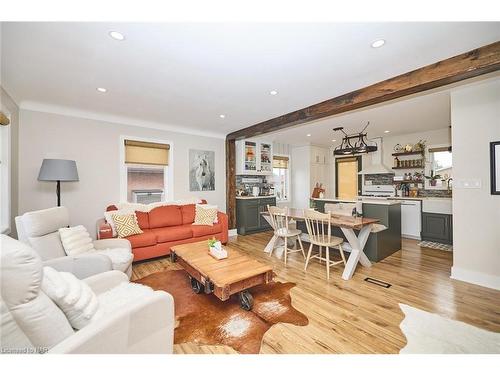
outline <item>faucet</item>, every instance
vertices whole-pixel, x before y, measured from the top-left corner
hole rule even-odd
[[[450,181],[451,181],[454,179],[450,177],[447,181],[447,186],[448,190],[451,190],[450,185]]]

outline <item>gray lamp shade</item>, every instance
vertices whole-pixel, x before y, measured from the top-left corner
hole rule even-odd
[[[78,181],[79,179],[75,160],[51,159],[44,159],[42,163],[38,177],[38,181]]]

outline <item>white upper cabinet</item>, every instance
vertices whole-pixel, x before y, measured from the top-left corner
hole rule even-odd
[[[272,142],[249,140],[236,141],[236,174],[241,175],[271,175],[273,170],[272,166],[273,162],[273,149]]]
[[[315,146],[310,146],[311,152],[311,163],[316,164],[329,164],[329,149],[327,148]]]

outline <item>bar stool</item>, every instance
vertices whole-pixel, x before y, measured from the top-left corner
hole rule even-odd
[[[330,267],[343,263],[345,267],[346,262],[342,246],[344,242],[342,238],[331,235],[331,213],[322,213],[312,210],[304,210],[304,216],[309,237],[310,245],[304,269],[306,271],[310,260],[317,257],[320,261],[325,261],[326,265],[327,278],[329,281],[330,275]],[[342,260],[340,261],[330,261],[330,249],[338,246]],[[320,251],[317,255],[311,256],[313,245],[317,245]],[[322,257],[321,248],[325,246],[325,257]]]

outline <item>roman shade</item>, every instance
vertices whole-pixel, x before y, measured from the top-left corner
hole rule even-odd
[[[170,145],[166,144],[147,142],[129,140],[125,140],[125,163],[153,165],[168,165]]]
[[[8,117],[2,112],[0,112],[0,125],[9,125],[10,122]]]
[[[429,148],[428,152],[444,152],[446,151],[451,152],[451,146],[441,146],[443,147],[439,147]]]
[[[289,157],[287,156],[274,156],[273,159],[273,168],[288,169]]]

